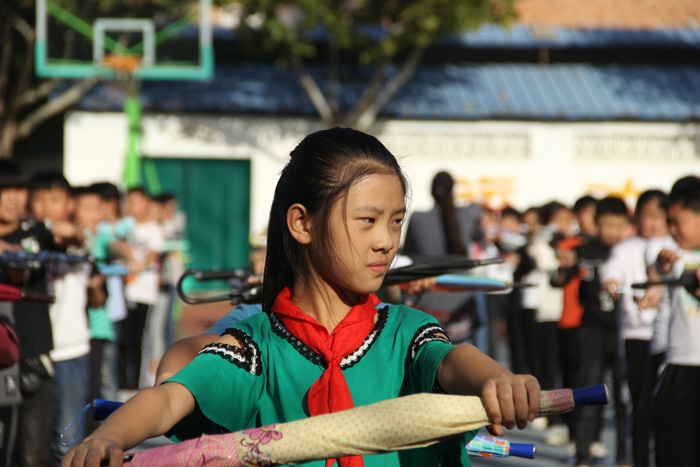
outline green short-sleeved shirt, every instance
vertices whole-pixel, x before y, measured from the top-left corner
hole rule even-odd
[[[307,391],[325,370],[324,359],[293,336],[273,314],[261,313],[241,321],[226,331],[238,339],[245,350],[216,343],[205,347],[193,362],[169,380],[183,384],[194,396],[197,402],[197,412],[177,425],[170,434],[175,441],[207,433],[235,431],[269,424],[293,421],[309,416],[306,401]],[[378,319],[373,330],[357,350],[343,359],[341,366],[355,405],[359,406],[410,394],[433,391],[438,365],[452,348],[443,330],[432,317],[420,311],[403,306],[387,306],[380,310]],[[365,466],[394,466],[469,465],[464,445],[473,437],[472,433],[426,448],[364,457]],[[324,462],[318,461],[304,465],[323,467]]]

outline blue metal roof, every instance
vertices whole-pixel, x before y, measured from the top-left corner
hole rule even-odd
[[[460,33],[450,34],[439,40],[437,44],[455,45],[467,48],[494,48],[498,47],[509,48],[589,48],[634,47],[691,48],[700,49],[700,27],[643,29],[605,28],[568,28],[560,26],[534,26],[517,23],[506,26],[497,24],[487,23],[476,29]],[[374,40],[379,40],[388,32],[379,25],[359,25],[358,29],[360,33]],[[213,31],[215,39],[236,41],[238,35],[235,30],[215,27]],[[327,31],[319,27],[310,32],[311,36],[315,41],[327,41]],[[196,28],[189,28],[179,33],[194,36],[199,33]]]
[[[491,65],[450,65],[418,73],[398,97],[386,106],[385,113],[400,118],[438,119],[443,118],[468,119],[522,119],[578,121],[593,120],[630,120],[683,121],[700,119],[700,67],[614,66],[566,65],[495,64]]]
[[[506,64],[452,64],[420,68],[409,82],[383,109],[380,116],[403,119],[445,119],[468,120],[501,119],[557,121],[595,121],[618,120],[667,121],[700,121],[700,66],[653,66],[566,64]],[[199,113],[247,113],[273,115],[316,116],[315,111],[293,72],[266,64],[244,63],[236,66],[218,66],[214,80],[207,82],[144,82],[140,91],[145,111]],[[368,76],[368,70],[347,67],[340,73],[349,83],[339,87],[339,100],[345,108],[358,99]],[[120,110],[121,103],[118,95],[103,87],[99,87],[77,104],[79,108],[97,111]],[[310,70],[324,87],[323,69]]]

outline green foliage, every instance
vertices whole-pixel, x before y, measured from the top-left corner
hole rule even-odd
[[[416,47],[426,46],[445,35],[473,29],[485,22],[505,23],[514,17],[513,0],[295,0],[243,0],[238,2],[245,7],[243,26],[240,30],[242,36],[254,39],[258,49],[262,46],[264,51],[291,52],[307,58],[315,56],[318,42],[313,33],[325,32],[333,45],[347,56],[355,56],[362,65],[374,65],[385,62]]]
[[[194,6],[196,7],[196,3],[192,1],[166,0],[93,0],[49,0],[54,2],[61,7],[91,22],[96,17],[142,17],[146,18],[153,17],[161,13],[165,13],[171,16],[176,17],[183,15]]]

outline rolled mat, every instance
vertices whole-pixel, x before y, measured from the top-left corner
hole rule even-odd
[[[269,425],[221,435],[206,435],[180,443],[138,452],[126,453],[127,466],[217,466],[240,467],[291,464],[354,455],[368,455],[427,446],[443,440],[490,424],[480,397],[431,394],[415,394],[335,413],[313,417],[292,422]],[[574,389],[542,391],[541,416],[572,411],[577,402]],[[602,384],[594,391],[588,387],[589,394],[582,403],[601,404],[608,402],[608,390]]]

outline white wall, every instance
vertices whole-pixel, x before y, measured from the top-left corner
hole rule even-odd
[[[558,123],[524,122],[388,121],[378,123],[372,130],[400,159],[412,186],[411,208],[420,210],[431,208],[430,183],[436,171],[447,170],[458,180],[458,195],[463,202],[486,201],[495,205],[505,202],[521,209],[556,199],[569,204],[588,191],[600,196],[610,193],[626,196],[631,204],[639,192],[651,188],[668,189],[678,177],[691,173],[700,174],[700,126],[669,123]],[[317,121],[302,119],[240,116],[178,115],[146,115],[143,120],[143,154],[152,157],[214,158],[245,159],[251,160],[251,228],[254,233],[264,230],[276,180],[291,150],[307,134],[321,127]],[[75,185],[102,180],[120,181],[123,169],[127,126],[123,114],[72,112],[66,118],[64,160],[66,177]]]
[[[64,174],[72,185],[83,185],[97,181],[104,181],[119,182],[124,169],[124,156],[126,151],[128,124],[125,116],[121,113],[104,113],[70,112],[66,114],[64,126]]]

